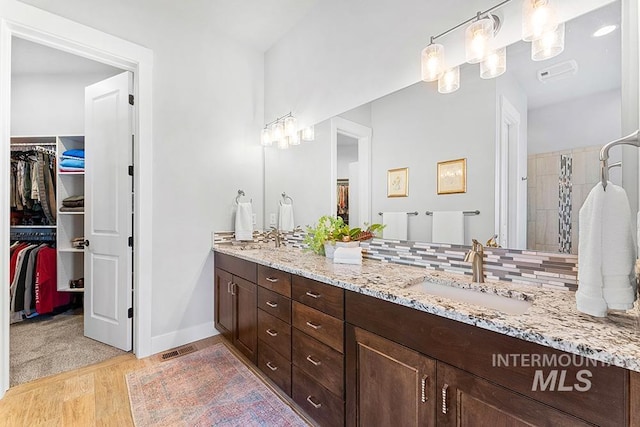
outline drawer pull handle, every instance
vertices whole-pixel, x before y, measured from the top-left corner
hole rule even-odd
[[[421,381],[421,402],[425,404],[428,399],[428,398],[426,394],[426,387],[429,377],[428,375],[424,375]]]
[[[237,284],[235,283],[231,283],[231,293],[234,297],[236,294],[236,290]]]
[[[321,327],[321,325],[319,325],[315,324],[310,321],[308,321],[307,320],[306,325],[316,330],[320,329]]]
[[[267,328],[266,333],[269,335],[273,337],[276,337],[278,334],[278,332],[272,329],[268,329]]]
[[[278,282],[279,279],[277,278],[270,277],[266,277],[266,280],[272,283]]]
[[[228,285],[227,288],[228,293],[231,293],[231,285],[233,284],[232,281],[229,281],[227,285]]]
[[[313,359],[311,355],[308,355],[306,358],[307,362],[308,361],[315,366],[317,366],[321,365],[321,361],[317,361]]]
[[[279,367],[273,366],[271,362],[267,362],[266,365],[271,371],[276,371],[278,368]]]
[[[275,302],[269,301],[266,301],[266,305],[272,308],[275,308],[279,305]]]
[[[313,400],[311,395],[309,395],[306,400],[316,409],[318,409],[323,405],[320,403],[315,403]]]
[[[447,414],[448,410],[447,403],[447,394],[448,384],[444,384],[443,388],[442,389],[442,412],[443,414]]]
[[[320,296],[322,295],[311,291],[307,291],[306,294],[308,296],[315,299],[322,297]]]

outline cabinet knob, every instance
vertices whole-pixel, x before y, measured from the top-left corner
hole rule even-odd
[[[443,388],[442,389],[442,412],[443,414],[447,414],[448,412],[447,399],[447,394],[448,384],[444,384]]]
[[[317,403],[313,401],[313,396],[309,395],[306,400],[316,409],[319,409],[322,405],[321,403]]]
[[[266,332],[269,335],[273,337],[276,337],[278,334],[279,333],[275,330],[271,329],[267,329]]]
[[[314,360],[312,356],[310,355],[309,354],[306,358],[307,362],[308,361],[315,366],[317,366],[321,365],[321,361]]]
[[[267,362],[266,365],[271,371],[276,371],[278,368],[279,367],[273,366],[271,362]]]
[[[314,322],[308,321],[307,320],[306,325],[316,330],[317,330],[321,328],[321,325],[317,324],[312,323]]]

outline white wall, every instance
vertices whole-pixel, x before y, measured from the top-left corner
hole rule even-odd
[[[529,154],[543,153],[590,146],[602,145],[621,136],[621,91],[617,90],[602,92],[590,96],[578,98],[565,102],[529,111],[528,117],[529,123],[528,130]]]
[[[116,70],[111,73],[107,72],[98,74],[24,74],[12,76],[11,121],[11,135],[15,136],[80,135],[84,134],[84,88],[89,85],[121,72]]]
[[[30,4],[152,49],[154,53],[153,135],[154,185],[153,227],[154,233],[152,308],[152,350],[156,352],[216,333],[213,327],[213,268],[210,233],[214,230],[229,230],[232,226],[233,201],[239,188],[252,198],[261,222],[263,178],[261,149],[257,143],[263,122],[263,53],[216,33],[209,20],[212,10],[209,2],[192,1],[182,2],[143,0],[132,2],[125,0],[102,2],[95,0],[69,0],[62,2],[47,0],[24,0]]]
[[[343,135],[338,135],[337,160],[337,175],[338,179],[349,179],[349,164],[353,162],[357,162],[358,158],[358,149],[357,140]],[[354,142],[351,145],[341,144],[341,138],[346,138],[356,142]]]
[[[477,74],[477,66],[463,67],[461,78],[465,80],[458,92],[441,96],[432,85],[424,83],[416,84],[375,101],[371,103],[373,135],[372,142],[372,210],[376,221],[380,222],[379,211],[419,211],[419,216],[409,216],[409,240],[431,241],[431,229],[432,217],[425,215],[425,211],[462,210],[481,210],[481,215],[465,217],[465,242],[470,243],[473,237],[485,242],[494,232],[495,121],[496,81],[473,78],[472,74]],[[458,159],[467,158],[467,192],[460,194],[437,195],[437,162]],[[387,169],[409,167],[409,197],[387,198]]]

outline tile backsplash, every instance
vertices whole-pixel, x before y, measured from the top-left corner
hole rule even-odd
[[[484,270],[486,279],[499,280],[539,287],[573,291],[577,290],[577,255],[496,248],[484,248]],[[376,238],[366,242],[361,242],[364,258],[393,263],[423,267],[427,269],[467,275],[472,275],[471,263],[462,261],[470,246],[380,239]],[[295,247],[303,247],[304,232],[286,234],[286,244]],[[229,244],[233,242],[234,232],[214,232],[214,244]],[[265,242],[272,240],[263,232],[254,232],[254,243]]]

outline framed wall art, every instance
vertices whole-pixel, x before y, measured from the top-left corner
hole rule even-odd
[[[408,197],[408,168],[399,168],[397,169],[392,169],[388,170],[387,191],[388,192],[387,197]]]
[[[466,193],[466,158],[440,162],[437,163],[437,194],[445,194]]]

